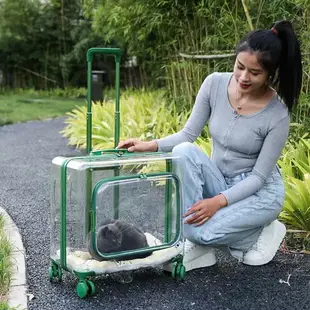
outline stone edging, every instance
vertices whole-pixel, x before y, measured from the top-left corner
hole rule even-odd
[[[8,294],[8,303],[10,307],[15,307],[19,310],[24,310],[28,309],[27,300],[27,295],[26,274],[25,251],[23,245],[21,236],[18,228],[6,211],[0,207],[0,214],[5,217],[5,222],[4,229],[8,238],[11,243],[13,247],[12,258],[13,269],[12,276],[9,293]]]

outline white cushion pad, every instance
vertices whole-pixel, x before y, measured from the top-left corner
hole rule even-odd
[[[180,241],[174,246],[166,249],[154,251],[151,255],[145,258],[140,258],[132,260],[116,261],[98,261],[92,258],[88,252],[80,251],[69,252],[67,248],[67,265],[71,270],[81,272],[88,272],[92,271],[96,273],[96,274],[111,273],[122,271],[134,270],[142,268],[153,267],[167,262],[179,254],[183,251],[183,242]],[[159,240],[149,233],[145,233],[149,246],[161,245],[161,243]]]

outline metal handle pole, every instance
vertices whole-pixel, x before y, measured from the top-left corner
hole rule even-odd
[[[90,48],[87,52],[87,101],[88,105],[87,112],[87,138],[86,136],[87,151],[88,155],[92,150],[92,104],[91,100],[92,86],[92,67],[93,55],[98,54],[111,55],[115,55],[116,69],[116,74],[115,81],[116,93],[115,116],[114,147],[116,147],[119,142],[120,134],[120,48]]]

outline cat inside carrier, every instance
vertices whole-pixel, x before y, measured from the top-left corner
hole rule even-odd
[[[112,48],[92,48],[87,52],[88,72],[87,155],[67,158],[60,156],[53,159],[51,178],[51,245],[49,274],[50,280],[61,280],[64,270],[75,274],[79,280],[76,288],[78,296],[82,298],[95,293],[95,285],[91,277],[158,266],[172,263],[171,277],[185,279],[185,268],[183,264],[183,246],[182,184],[179,177],[182,167],[182,159],[169,153],[154,152],[150,153],[131,153],[124,149],[111,149],[92,152],[91,139],[91,65],[94,54],[111,54],[115,56],[116,69],[115,137],[114,138],[115,148],[119,141],[119,78],[120,50]]]

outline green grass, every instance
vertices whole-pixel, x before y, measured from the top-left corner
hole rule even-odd
[[[44,97],[40,97],[36,95],[26,94],[22,95],[20,94],[4,95],[0,95],[0,126],[20,122],[25,122],[31,120],[37,120],[56,117],[65,115],[65,113],[70,111],[76,106],[86,105],[86,101],[83,99],[68,99],[60,98]]]
[[[15,308],[15,307],[13,308],[9,307],[8,303],[5,301],[0,301],[0,310],[22,310],[22,308]]]
[[[6,299],[5,297],[8,292],[12,274],[12,264],[11,260],[12,250],[12,246],[6,236],[4,229],[4,224],[5,220],[2,215],[1,217],[0,215],[0,310],[5,309],[5,305]]]

